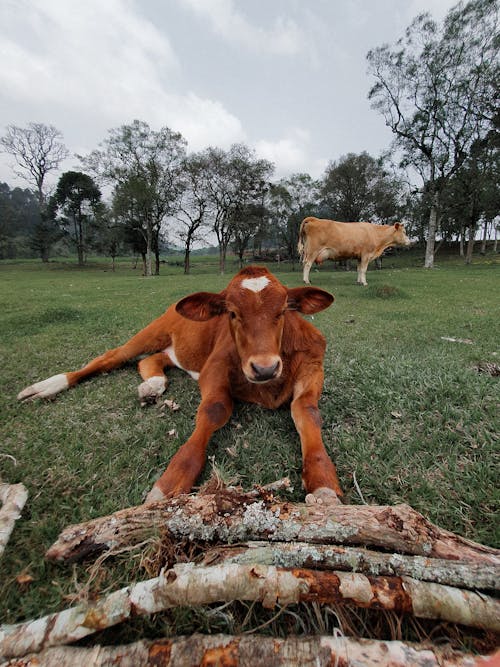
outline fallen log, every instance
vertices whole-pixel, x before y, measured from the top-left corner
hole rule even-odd
[[[50,560],[75,560],[141,542],[145,537],[161,530],[169,531],[174,537],[210,541],[237,542],[261,539],[288,542],[297,541],[315,543],[373,546],[393,552],[495,565],[500,565],[500,551],[474,542],[437,527],[407,505],[387,506],[359,506],[332,504],[312,505],[277,501],[267,496],[260,500],[227,487],[215,493],[181,496],[165,501],[124,509],[110,515],[66,528],[45,555]]]
[[[285,568],[301,568],[339,570],[359,573],[372,576],[384,575],[393,576],[408,576],[414,579],[476,590],[500,591],[500,566],[496,566],[415,556],[385,553],[359,548],[319,544],[302,543],[264,542],[260,541],[236,545],[223,545],[210,548],[205,553],[201,564],[210,565],[223,563],[272,565]]]
[[[413,614],[417,617],[439,619],[492,631],[500,632],[500,601],[485,595],[437,584],[420,582],[407,577],[370,577],[351,573],[302,569],[285,570],[271,566],[230,564],[210,567],[196,566],[191,563],[177,565],[154,578],[116,591],[104,597],[93,605],[79,605],[45,617],[16,625],[0,625],[0,660],[21,656],[52,646],[70,643],[135,616],[151,614],[178,606],[195,606],[236,600],[257,601],[267,608],[295,603],[350,604],[365,608],[375,608]]]
[[[476,656],[452,650],[449,646],[420,645],[397,641],[383,641],[324,636],[302,638],[292,637],[285,639],[254,635],[244,636],[210,635],[196,634],[188,637],[178,637],[173,639],[143,640],[128,645],[116,646],[98,646],[87,648],[65,646],[46,649],[40,653],[2,663],[0,667],[73,667],[77,665],[91,665],[95,667],[158,667],[184,667],[188,665],[223,665],[230,667],[249,665],[264,665],[268,667],[323,667],[355,665],[359,667],[459,667],[479,667],[487,661],[488,656]]]
[[[2,483],[0,486],[0,501],[1,505],[0,512],[0,558],[9,540],[16,521],[20,518],[22,510],[26,502],[28,496],[28,492],[23,484],[13,484],[11,485]]]

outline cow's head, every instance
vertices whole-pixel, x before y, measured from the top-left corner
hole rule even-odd
[[[228,317],[230,329],[240,358],[243,373],[250,382],[263,383],[280,377],[283,367],[281,356],[281,343],[285,321],[285,311],[294,310],[306,314],[312,314],[327,308],[334,300],[333,296],[324,290],[311,287],[287,288],[265,268],[252,266],[244,269],[238,273],[221,293],[200,292],[186,297],[177,303],[176,310],[183,316],[194,321],[206,321],[213,317],[223,315]]]
[[[393,244],[399,246],[410,246],[411,242],[406,234],[404,226],[402,223],[396,222],[393,226],[394,229]]]

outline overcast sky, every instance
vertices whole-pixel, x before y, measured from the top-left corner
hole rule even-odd
[[[165,125],[183,134],[191,152],[211,145],[227,148],[234,142],[244,142],[276,165],[276,178],[303,171],[319,178],[328,162],[351,152],[367,151],[375,157],[387,148],[392,138],[380,115],[371,109],[366,95],[372,82],[367,74],[366,52],[386,42],[394,43],[417,14],[425,10],[440,21],[455,2],[451,0],[83,0],[0,0],[0,135],[10,123],[22,127],[31,121],[53,125],[61,131],[70,153],[87,154],[106,138],[108,130],[139,118],[156,130]],[[0,180],[12,186],[21,184],[10,169],[11,159],[0,153]],[[72,156],[62,169],[79,169],[78,161]]]

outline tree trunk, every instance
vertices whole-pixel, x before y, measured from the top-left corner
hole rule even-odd
[[[0,657],[4,659],[38,652],[44,648],[73,642],[134,617],[148,615],[180,606],[196,606],[237,600],[260,602],[264,608],[272,609],[277,605],[284,605],[315,602],[328,605],[347,604],[363,608],[383,609],[399,613],[412,614],[418,618],[438,619],[496,632],[500,631],[500,601],[489,596],[437,584],[419,582],[407,577],[368,577],[358,574],[297,569],[290,570],[260,565],[228,565],[205,567],[189,564],[179,564],[162,572],[159,577],[134,584],[106,595],[92,605],[80,605],[32,621],[0,627]]]
[[[483,234],[481,244],[480,254],[483,256],[486,254],[486,249],[488,232],[489,222],[485,220],[483,224]]]
[[[184,274],[186,275],[190,273],[190,264],[191,242],[191,237],[189,233],[188,234],[186,240],[184,256]]]
[[[337,570],[355,572],[370,576],[384,575],[391,576],[408,576],[414,579],[476,590],[500,590],[500,567],[495,568],[490,565],[423,557],[384,553],[366,549],[300,542],[287,543],[249,542],[235,546],[227,545],[211,547],[204,553],[203,564],[212,564],[226,563],[271,565],[292,568],[304,568]]]
[[[424,266],[426,268],[433,268],[434,264],[434,252],[437,229],[437,219],[439,200],[439,194],[437,191],[433,193],[430,210],[429,220],[429,224],[426,247]]]
[[[469,228],[469,235],[466,254],[465,263],[467,265],[471,264],[472,260],[474,245],[476,228],[475,225],[471,223],[471,225]]]
[[[174,536],[206,541],[240,542],[245,540],[300,541],[315,543],[358,545],[380,547],[386,551],[488,564],[498,567],[500,563],[500,551],[470,541],[435,526],[408,505],[388,506],[313,505],[276,502],[272,496],[259,500],[230,487],[214,493],[181,496],[165,501],[121,510],[111,515],[66,528],[45,555],[50,560],[73,560],[121,546],[136,544],[147,536],[160,530],[167,530]]]
[[[189,665],[224,665],[228,667],[260,666],[267,667],[324,667],[356,665],[356,667],[458,667],[481,667],[486,657],[455,651],[448,645],[433,645],[427,642],[425,646],[399,641],[390,641],[359,639],[343,636],[288,637],[286,639],[252,634],[240,636],[195,634],[187,637],[164,638],[153,640],[141,640],[128,645],[84,647],[63,646],[45,649],[40,653],[27,656],[22,664],[40,667],[73,667],[78,664],[96,667],[182,667]]]
[[[465,233],[465,226],[462,225],[460,229],[459,244],[459,255],[460,257],[464,257],[464,253]]]
[[[3,553],[13,530],[16,520],[20,518],[22,510],[26,502],[28,496],[28,492],[23,484],[0,484],[0,501],[1,505],[0,514],[0,558]]]
[[[145,265],[145,270],[144,274],[147,278],[152,276],[152,253],[153,255],[152,246],[152,230],[150,225],[148,221],[146,233],[146,242]]]
[[[221,243],[219,245],[219,271],[221,275],[224,275],[225,271],[226,250],[225,249]]]
[[[157,246],[154,251],[155,257],[155,274],[156,276],[160,275],[160,254],[158,246]]]

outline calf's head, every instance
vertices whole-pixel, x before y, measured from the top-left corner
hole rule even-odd
[[[176,308],[177,312],[186,318],[197,321],[206,321],[217,316],[228,317],[231,332],[240,360],[242,370],[248,381],[255,383],[263,383],[279,378],[283,369],[281,354],[281,344],[285,322],[285,313],[291,309],[306,314],[312,314],[320,311],[331,305],[334,299],[332,295],[323,290],[311,287],[287,288],[272,274],[266,268],[250,266],[239,272],[230,282],[226,289],[219,293],[200,292],[186,297],[177,303]]]

